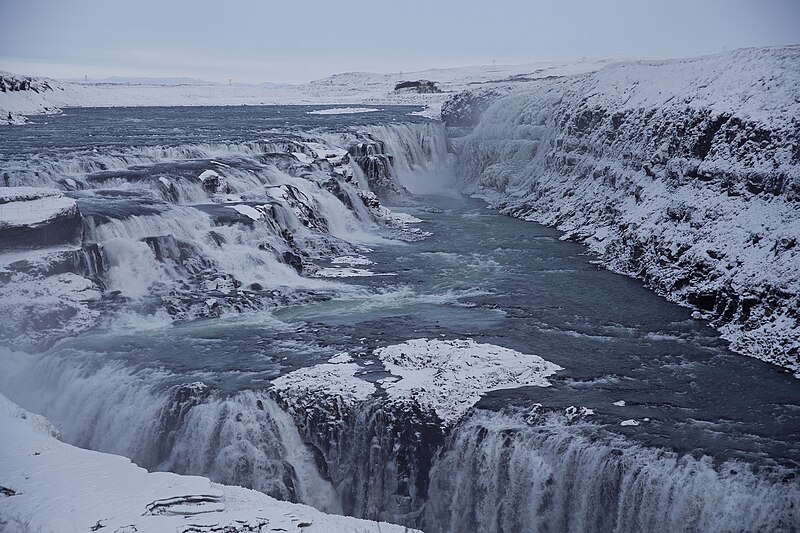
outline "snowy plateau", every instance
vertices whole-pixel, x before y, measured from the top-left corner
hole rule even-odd
[[[433,70],[402,74],[346,73],[301,85],[76,83],[0,72],[0,249],[0,528],[4,531],[352,532],[695,531],[798,531],[800,519],[796,393],[800,351],[800,46],[749,49],[687,59],[562,62]],[[576,310],[553,326],[544,319],[575,304],[609,314],[588,326]],[[596,300],[559,301],[548,289],[570,287]],[[622,317],[639,312],[654,323],[624,324]],[[607,302],[635,301],[636,309],[603,309]],[[748,386],[760,402],[733,404]],[[516,328],[544,341],[529,350]],[[576,363],[563,353],[580,349],[591,356]]]

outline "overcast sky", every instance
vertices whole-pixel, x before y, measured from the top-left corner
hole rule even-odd
[[[405,72],[427,68],[497,63],[520,63],[588,57],[669,57],[711,53],[741,47],[800,43],[800,0],[489,0],[337,0],[0,0],[0,70],[64,78],[123,76],[189,76],[215,81],[263,82],[303,82],[346,71]]]

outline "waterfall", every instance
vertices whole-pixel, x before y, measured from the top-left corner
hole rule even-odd
[[[332,485],[320,476],[314,456],[303,442],[293,421],[267,394],[256,391],[243,391],[230,396],[217,392],[201,382],[186,382],[188,376],[179,376],[163,370],[148,368],[136,369],[119,361],[103,361],[99,355],[72,349],[57,350],[44,356],[4,350],[0,351],[0,362],[6,371],[0,378],[0,385],[10,398],[44,415],[61,431],[62,439],[77,446],[121,455],[148,469],[206,476],[218,482],[254,488],[280,499],[305,503],[328,512],[341,513],[341,506]]]
[[[225,389],[212,371],[178,370],[156,358],[139,357],[134,344],[124,356],[98,340],[92,349],[63,339],[42,354],[0,350],[0,390],[25,408],[45,415],[61,430],[64,440],[83,447],[125,455],[146,468],[209,476],[215,481],[251,487],[283,499],[306,503],[327,511],[423,527],[428,533],[562,531],[793,531],[800,522],[800,490],[790,474],[732,461],[717,465],[709,458],[646,446],[588,423],[570,421],[557,414],[535,417],[476,409],[450,428],[415,403],[392,404],[380,395],[349,409],[317,397],[292,410],[269,388],[269,379],[284,369],[276,362],[273,374],[237,368],[229,374],[248,378]],[[112,321],[86,323],[121,328],[170,324],[175,318],[215,317],[222,306],[241,312],[269,309],[265,301],[303,302],[303,289],[332,293],[343,288],[304,275],[314,271],[313,260],[357,251],[378,238],[387,225],[386,212],[369,189],[369,176],[346,155],[353,143],[375,143],[363,150],[389,164],[385,176],[413,193],[443,192],[449,187],[454,163],[442,123],[364,126],[357,131],[315,133],[313,139],[130,148],[114,154],[80,153],[58,159],[38,158],[27,165],[12,161],[14,184],[56,186],[76,199],[83,215],[85,245],[61,262],[96,284],[98,295],[90,310],[98,314],[119,313]],[[544,149],[560,142],[553,133],[551,111],[525,103],[524,113],[500,106],[491,109],[485,122],[464,142],[459,163],[471,191],[500,193],[513,214],[533,217],[530,203],[559,193],[557,188],[534,190],[528,180],[539,164],[548,161]],[[596,190],[584,181],[575,193]],[[80,332],[58,329],[59,339]],[[225,347],[220,358],[237,348]]]
[[[425,525],[428,532],[480,531],[484,532],[573,531],[623,532],[628,531],[672,532],[677,531],[794,531],[800,521],[800,488],[789,478],[784,479],[780,472],[755,471],[753,466],[733,461],[716,466],[708,456],[680,455],[665,449],[641,446],[619,436],[605,435],[590,424],[570,425],[562,415],[552,415],[532,425],[520,416],[479,411],[460,425],[448,439],[432,467],[430,492]]]

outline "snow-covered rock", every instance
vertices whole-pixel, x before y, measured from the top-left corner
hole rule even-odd
[[[335,402],[344,406],[351,407],[355,404],[369,399],[377,390],[374,384],[356,377],[359,367],[356,363],[351,362],[350,358],[340,357],[332,358],[330,362],[296,370],[273,380],[272,389],[289,405],[297,405],[301,398],[308,396],[318,399],[328,398]]]
[[[497,346],[477,343],[471,340],[439,340],[415,339],[400,344],[377,349],[374,354],[390,374],[375,381],[374,373],[381,371],[363,360],[357,362],[345,354],[339,354],[325,363],[293,371],[273,381],[272,393],[293,417],[309,445],[321,452],[325,459],[325,468],[340,496],[346,513],[373,519],[392,518],[410,526],[419,527],[423,524],[422,512],[428,496],[428,475],[433,458],[443,445],[445,436],[487,391],[528,386],[548,386],[546,378],[560,368],[540,358]]]
[[[475,130],[453,142],[459,153],[459,170],[466,191],[484,197],[508,214],[559,227],[570,238],[586,243],[610,269],[643,278],[653,289],[675,301],[695,307],[716,326],[738,351],[800,371],[800,246],[800,144],[800,46],[739,50],[726,54],[681,60],[628,62],[609,65],[591,74],[534,81],[492,95],[483,90],[453,100],[445,108],[459,128],[486,107]]]
[[[379,349],[375,352],[393,377],[382,380],[382,386],[393,400],[411,400],[424,408],[434,410],[445,424],[454,424],[488,391],[533,386],[545,387],[550,385],[546,378],[562,368],[537,356],[523,354],[514,350],[489,344],[478,343],[472,340],[442,340],[417,339]]]
[[[307,506],[279,501],[259,492],[239,487],[216,484],[203,477],[184,476],[163,472],[149,473],[123,457],[81,449],[56,440],[57,433],[46,420],[23,410],[0,394],[0,529],[8,533],[62,533],[74,531],[146,532],[185,533],[201,531],[250,532],[373,532],[409,531],[404,527],[327,514]]]
[[[0,247],[8,249],[19,248],[31,248],[62,244],[76,244],[80,242],[82,235],[81,217],[75,200],[65,197],[58,190],[32,187],[0,187]]]

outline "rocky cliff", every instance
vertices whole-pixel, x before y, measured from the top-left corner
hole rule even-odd
[[[592,74],[535,80],[528,83],[474,91],[451,99],[443,108],[443,118],[451,129],[465,191],[484,197],[509,214],[560,228],[569,238],[586,243],[606,267],[643,279],[648,285],[671,300],[693,307],[716,326],[738,351],[799,371],[800,323],[800,151],[800,46],[739,50],[728,54],[683,60],[630,62],[610,65]],[[475,126],[465,136],[464,126]]]

